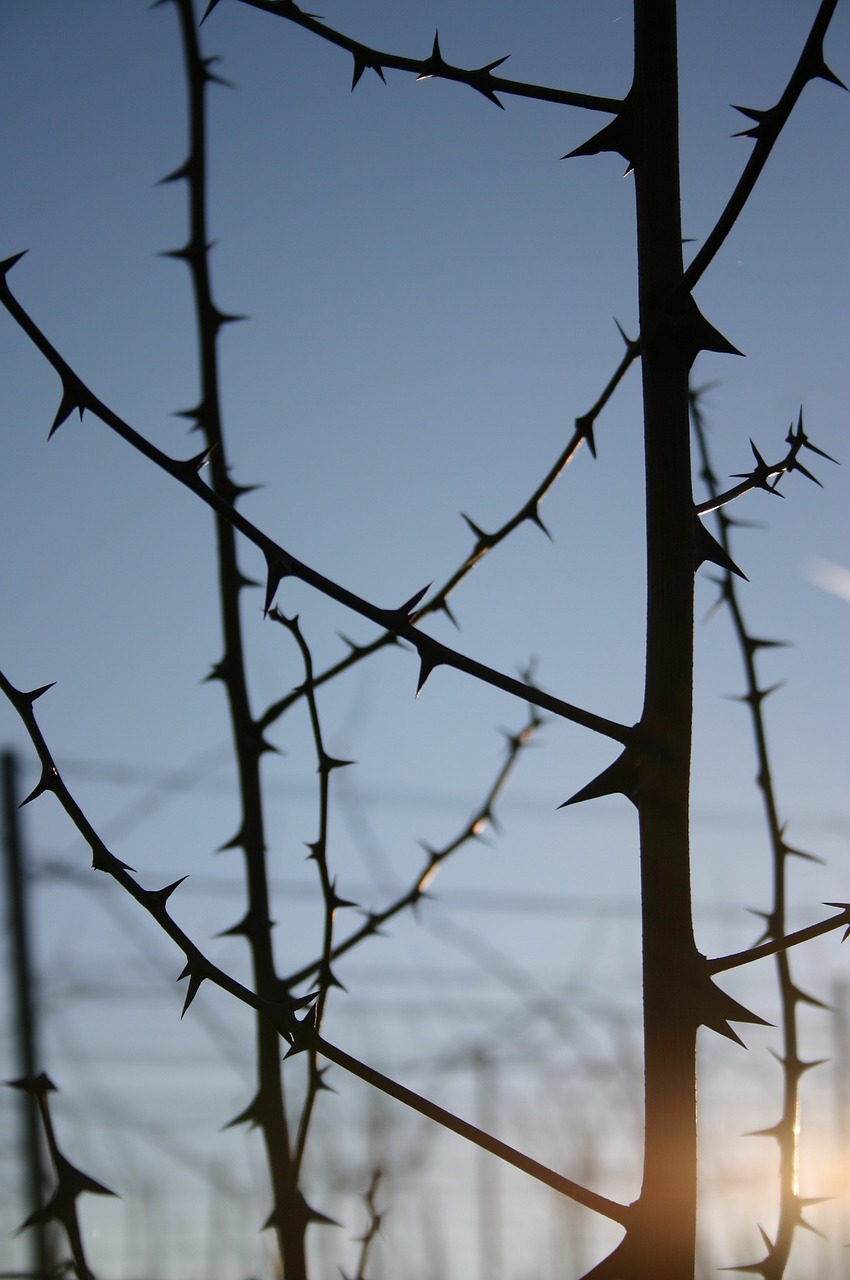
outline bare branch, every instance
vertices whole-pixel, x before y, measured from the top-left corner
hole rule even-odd
[[[753,151],[735,188],[718,220],[685,272],[680,287],[682,292],[690,292],[713,260],[746,204],[779,136],[804,89],[811,80],[821,78],[844,87],[826,64],[823,51],[823,41],[839,0],[822,0],[802,53],[783,93],[775,106],[767,110],[736,108],[756,123],[741,135],[756,139]]]
[[[351,54],[354,60],[352,89],[356,86],[365,70],[372,69],[383,79],[385,68],[415,74],[418,80],[440,78],[468,85],[497,105],[502,106],[495,94],[504,94],[614,114],[620,110],[622,103],[619,99],[524,83],[493,75],[493,71],[507,59],[508,54],[476,69],[465,69],[448,64],[442,56],[438,33],[434,39],[432,50],[425,58],[415,59],[377,50],[327,26],[317,15],[306,13],[290,0],[241,0],[248,6],[296,24]],[[205,17],[216,7],[218,0],[212,0],[207,9]]]
[[[417,593],[401,607],[382,609],[295,558],[204,483],[199,474],[197,459],[174,459],[165,454],[100,401],[67,364],[10,291],[7,278],[9,270],[23,255],[19,254],[0,263],[0,301],[60,376],[63,389],[60,409],[66,418],[73,409],[91,412],[132,447],[186,487],[262,551],[267,566],[266,613],[270,609],[278,586],[285,576],[295,577],[327,596],[412,644],[419,654],[421,669],[447,665],[557,715],[626,745],[636,738],[635,729],[584,709],[538,689],[467,656],[421,632],[414,625],[415,610],[427,588]],[[56,416],[51,435],[63,421]]]

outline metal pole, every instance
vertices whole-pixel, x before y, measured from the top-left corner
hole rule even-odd
[[[17,1036],[17,1074],[25,1078],[33,1078],[38,1074],[34,991],[30,958],[23,848],[18,810],[17,759],[12,751],[4,751],[1,758],[4,805],[4,841],[7,883],[8,917],[13,950],[11,972]],[[45,1185],[42,1138],[36,1095],[21,1091],[24,1193],[29,1212],[42,1205]],[[37,1222],[30,1230],[33,1275],[46,1278],[49,1274],[50,1256],[46,1224]]]

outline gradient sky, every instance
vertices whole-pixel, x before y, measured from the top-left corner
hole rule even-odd
[[[235,87],[210,93],[211,259],[218,306],[251,318],[226,329],[220,346],[225,425],[235,480],[263,485],[242,504],[245,514],[298,557],[379,605],[399,604],[427,582],[443,582],[471,547],[462,512],[491,529],[520,509],[618,363],[623,348],[612,318],[636,333],[633,187],[618,156],[560,161],[604,121],[587,112],[506,98],[504,112],[459,85],[367,72],[352,95],[350,57],[286,23],[228,0],[205,23],[203,45]],[[208,855],[234,833],[236,809],[221,689],[199,682],[219,655],[210,513],[91,418],[69,421],[45,444],[59,396],[55,375],[2,314],[2,670],[22,689],[57,681],[38,715],[65,778],[108,843],[152,886],[191,871],[174,913],[219,964],[244,971],[239,942],[209,939],[242,914],[238,854]],[[328,1037],[472,1115],[469,1074],[447,1072],[486,1047],[504,1073],[504,1136],[569,1170],[577,1164],[573,1139],[530,1100],[552,1068],[551,1114],[585,1115],[605,1190],[633,1198],[639,1167],[595,1120],[640,1097],[639,1063],[627,1075],[625,1045],[638,1045],[637,854],[632,810],[616,800],[558,813],[557,806],[612,758],[610,745],[570,725],[549,723],[520,764],[501,808],[503,832],[462,851],[435,884],[438,900],[340,968],[349,991],[332,1004]],[[747,357],[700,356],[716,471],[724,476],[750,468],[749,436],[772,461],[801,405],[810,438],[845,466],[811,458],[823,490],[796,476],[782,481],[783,502],[758,492],[741,501],[736,557],[750,579],[742,599],[754,632],[794,642],[765,656],[765,680],[788,682],[767,707],[780,804],[791,842],[827,860],[793,867],[794,923],[819,918],[821,901],[845,897],[850,851],[848,649],[848,150],[850,97],[822,81],[808,87],[746,211],[696,292],[701,309]],[[162,448],[186,456],[198,446],[175,411],[196,403],[197,377],[187,271],[161,255],[186,240],[185,190],[156,183],[186,158],[185,96],[175,13],[127,0],[29,1],[2,11],[0,257],[30,250],[9,279],[18,297],[91,390]],[[179,957],[95,873],[67,821],[48,797],[23,812],[33,859],[37,965],[44,1001],[43,1064],[62,1089],[56,1115],[71,1159],[123,1194],[125,1207],[93,1206],[91,1262],[101,1275],[233,1276],[237,1254],[197,1258],[226,1203],[205,1190],[209,1174],[250,1188],[256,1148],[218,1129],[251,1095],[248,1020],[213,994],[179,1026]],[[453,598],[460,634],[445,619],[429,624],[440,638],[511,674],[532,660],[546,689],[626,723],[641,710],[644,603],[639,375],[634,370],[597,425],[598,461],[582,451],[541,509],[553,541],[526,525],[481,565]],[[525,709],[502,694],[439,670],[415,701],[416,659],[391,649],[320,700],[328,749],[359,763],[339,776],[331,849],[344,895],[378,907],[384,885],[407,883],[422,861],[417,841],[445,844],[478,806]],[[693,871],[700,945],[708,954],[746,946],[770,891],[752,755],[739,659],[709,581],[698,582]],[[809,0],[682,0],[681,17],[683,227],[697,243],[709,232],[750,150],[733,103],[767,108],[782,92],[817,6]],[[510,53],[503,75],[618,97],[629,87],[632,19],[625,0],[346,5],[322,4],[327,23],[386,49],[425,57],[438,27],[445,58],[472,67]],[[295,713],[271,735],[283,754],[266,762],[282,969],[313,955],[317,914],[303,844],[315,837],[315,772],[304,715]],[[734,1135],[776,1120],[779,1082],[760,1032],[751,1053],[712,1045],[706,1107]],[[454,1216],[425,1171],[416,1216],[388,1218],[386,1257],[431,1214],[451,1258],[443,1274],[464,1276],[475,1259],[472,1156],[440,1139]],[[365,1187],[374,1144],[413,1141],[383,1135],[384,1110],[341,1080],[322,1120]],[[256,710],[302,680],[297,653],[247,592],[245,616]],[[300,620],[319,667],[373,634],[367,624],[294,583],[277,600]],[[718,1245],[718,1265],[759,1249],[755,1213],[771,1221],[771,1154],[759,1153],[763,1203],[742,1198]],[[550,1202],[512,1177],[504,1186],[539,1226],[514,1250],[531,1267],[547,1257]],[[835,938],[799,960],[800,981],[828,1000],[848,963]],[[267,1211],[260,1174],[254,1203],[232,1229],[242,1267],[265,1275],[254,1228]],[[850,4],[841,2],[827,40],[827,61],[850,82]],[[19,751],[27,790],[37,778],[28,741],[11,708],[0,705],[0,742]],[[0,1225],[6,1237],[25,1213],[9,1158],[0,1171]],[[567,991],[571,1032],[533,1025],[534,1000]],[[331,1275],[363,1222],[344,1200],[345,1228],[320,1255]],[[726,984],[772,1016],[770,973]],[[815,1058],[833,1033],[822,1013],[804,1024]],[[1,1043],[4,1079],[14,1070],[8,1018]],[[518,1064],[516,1028],[542,1073]],[[13,1097],[1,1097],[0,1116],[11,1133]],[[246,547],[244,571],[261,576],[259,558]],[[598,1060],[621,1063],[608,1081]]]

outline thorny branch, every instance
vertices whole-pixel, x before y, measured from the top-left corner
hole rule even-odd
[[[464,517],[475,538],[474,548],[440,588],[430,591],[422,604],[418,605],[411,616],[411,622],[416,626],[429,615],[442,612],[458,625],[448,602],[451,594],[487,554],[523,523],[530,521],[548,534],[539,511],[540,504],[573,459],[584,440],[595,458],[596,452],[594,428],[597,419],[639,354],[639,342],[628,338],[620,329],[626,346],[625,354],[592,407],[575,419],[573,435],[542,480],[518,510],[493,532],[485,533],[468,517]],[[314,676],[314,688],[330,681],[360,661],[399,639],[394,633],[385,632],[373,641],[360,645],[346,639],[349,649],[348,655]],[[296,689],[271,704],[257,722],[263,732],[304,695],[300,689]]]
[[[287,576],[295,577],[318,591],[412,644],[420,656],[419,691],[436,666],[449,666],[595,732],[627,745],[636,737],[636,730],[567,702],[475,660],[421,632],[414,626],[415,609],[428,590],[427,586],[398,608],[380,608],[295,558],[202,481],[199,474],[209,461],[209,450],[188,459],[174,459],[155,446],[104,404],[66,363],[11,292],[6,278],[11,267],[24,255],[20,253],[0,263],[0,301],[58,374],[62,383],[62,396],[50,435],[76,410],[81,415],[87,410],[148,459],[187,488],[232,525],[264,554],[267,570],[265,612],[270,610],[279,584]]]
[[[383,925],[408,908],[415,909],[422,899],[428,896],[428,888],[442,863],[465,844],[481,835],[488,825],[495,825],[494,809],[521,752],[537,732],[542,722],[534,709],[520,732],[507,735],[507,750],[505,758],[483,801],[460,833],[438,850],[424,845],[426,856],[424,865],[412,884],[393,901],[380,909],[367,911],[364,923],[343,940],[334,946],[330,955],[331,960],[338,959],[368,937],[377,935]],[[323,968],[327,961],[324,956],[285,978],[285,985],[291,989],[309,979]]]
[[[299,1001],[290,997],[275,1001],[266,1000],[234,979],[208,959],[168,914],[167,902],[186,877],[157,890],[146,890],[128,873],[132,870],[107,848],[64,783],[36,719],[33,705],[52,685],[26,692],[16,689],[0,669],[0,690],[15,708],[38,754],[42,769],[38,784],[22,803],[26,804],[51,791],[93,852],[93,869],[106,872],[139,903],[182,951],[187,960],[180,977],[190,979],[182,1011],[184,1015],[206,979],[264,1016],[291,1047],[288,1055],[310,1049],[361,1080],[494,1155],[565,1196],[612,1221],[625,1225],[629,1218],[630,1208],[596,1193],[567,1178],[365,1064],[316,1033],[311,1008],[302,1020],[296,1017],[296,1008],[313,1002],[312,995]]]
[[[822,0],[806,43],[795,68],[778,102],[770,109],[736,107],[752,124],[738,135],[756,140],[755,145],[742,174],[720,217],[685,272],[681,284],[681,292],[690,292],[709,266],[743,210],[788,119],[807,84],[812,80],[822,79],[845,89],[841,80],[829,69],[824,56],[823,41],[839,0]]]
[[[25,1078],[8,1082],[11,1086],[35,1096],[56,1179],[56,1186],[45,1205],[37,1207],[20,1226],[21,1231],[37,1224],[55,1221],[61,1225],[67,1236],[77,1280],[95,1280],[88,1265],[77,1208],[77,1200],[84,1192],[112,1197],[116,1194],[70,1163],[59,1147],[48,1102],[48,1095],[57,1088],[45,1073],[34,1078]]]
[[[821,483],[799,460],[801,450],[806,449],[829,461],[836,462],[834,458],[811,443],[803,428],[802,408],[799,414],[797,427],[790,425],[786,438],[789,447],[784,457],[779,462],[772,464],[767,463],[751,439],[750,444],[757,464],[752,471],[742,474],[742,483],[723,492],[713,492],[711,498],[696,506],[697,515],[702,516],[719,510],[738,498],[759,488],[781,497],[785,496],[777,488],[782,476],[794,471],[798,472],[822,488]]]
[[[731,957],[709,963],[709,971],[716,973],[756,959],[759,954],[775,954],[782,1019],[783,1050],[780,1059],[784,1079],[782,1117],[763,1135],[775,1138],[780,1153],[778,1221],[774,1240],[762,1231],[766,1252],[764,1259],[751,1266],[767,1280],[779,1280],[784,1275],[797,1227],[810,1227],[802,1215],[806,1206],[820,1202],[816,1199],[803,1199],[798,1192],[800,1086],[803,1073],[814,1064],[802,1061],[799,1055],[798,1005],[803,1002],[824,1008],[822,1002],[802,991],[793,980],[789,954],[791,945],[849,923],[850,909],[833,919],[787,937],[787,865],[790,857],[801,854],[789,845],[780,819],[767,742],[764,701],[772,690],[761,685],[757,665],[757,654],[779,642],[754,637],[746,625],[732,572],[727,569],[720,583],[722,598],[728,609],[743,661],[747,691],[740,700],[748,705],[755,744],[757,775],[772,854],[773,905],[764,913],[766,942],[773,945],[765,953],[758,947],[751,949],[746,959]],[[690,390],[691,419],[701,460],[701,477],[713,498],[721,546],[729,555],[731,521],[717,496],[719,486],[710,461],[707,433],[699,390]],[[770,470],[752,444],[758,468],[744,483],[774,492],[779,475],[795,469],[819,484],[797,459],[803,446],[827,458],[808,441],[803,430],[801,411],[796,432],[791,427],[787,439],[789,450],[772,486],[767,482]]]
[[[365,1280],[365,1271],[374,1240],[380,1233],[382,1222],[382,1216],[377,1207],[377,1193],[382,1175],[380,1168],[373,1172],[369,1187],[364,1197],[368,1218],[367,1226],[359,1242],[361,1246],[354,1274],[351,1280]]]
[[[371,69],[384,81],[384,68],[414,73],[418,80],[437,78],[452,80],[470,86],[498,106],[503,106],[495,94],[500,93],[615,114],[623,104],[617,99],[519,82],[492,75],[493,71],[505,62],[509,54],[476,69],[467,70],[447,63],[442,56],[437,32],[430,54],[421,60],[376,50],[329,27],[315,14],[306,13],[290,0],[242,0],[246,5],[297,24],[328,42],[350,53],[354,60],[352,89],[356,86],[365,70]],[[202,21],[206,19],[220,0],[210,0]]]
[[[305,670],[303,689],[307,704],[316,755],[319,780],[319,830],[316,840],[309,844],[310,856],[317,866],[324,909],[322,953],[314,971],[317,975],[318,991],[310,1013],[312,1024],[317,1031],[321,1027],[330,987],[341,987],[332,970],[334,917],[338,908],[354,905],[338,896],[328,865],[328,836],[330,777],[333,770],[351,762],[334,758],[325,750],[313,679],[312,655],[301,630],[298,618],[287,618],[278,610],[273,610],[270,616],[288,630],[299,649]],[[300,1173],[311,1121],[318,1093],[323,1086],[322,1075],[315,1049],[309,1049],[309,1072],[307,1092],[302,1106],[293,1156],[293,1169],[296,1176]],[[289,988],[292,984],[284,981],[283,985]]]
[[[850,934],[850,904],[838,903],[827,903],[823,905],[841,907],[839,914],[787,934],[756,945],[739,952],[715,958],[708,961],[708,969],[711,974],[725,972],[786,951],[793,947],[826,935],[840,928],[845,928],[844,942]]]

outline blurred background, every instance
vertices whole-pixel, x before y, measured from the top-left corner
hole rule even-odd
[[[460,511],[489,531],[521,509],[615,369],[637,316],[632,186],[618,155],[560,161],[608,117],[506,97],[504,112],[463,86],[368,71],[351,94],[351,57],[278,19],[226,0],[202,27],[203,48],[230,83],[209,92],[211,263],[218,306],[250,318],[225,328],[220,345],[225,425],[235,481],[260,485],[241,510],[294,555],[378,605],[399,605],[427,582],[444,583],[473,545]],[[642,1110],[637,840],[633,809],[621,799],[557,809],[613,758],[607,741],[550,719],[520,757],[487,827],[444,863],[426,901],[339,961],[326,1038],[563,1172],[626,1202],[639,1194]],[[56,377],[4,312],[1,395],[2,670],[19,689],[57,682],[36,711],[64,778],[109,847],[151,888],[188,874],[172,914],[215,962],[239,977],[247,972],[244,942],[220,936],[245,910],[239,852],[213,853],[235,833],[238,802],[221,686],[202,682],[221,653],[210,513],[91,418],[72,419],[46,444],[60,395]],[[808,456],[823,490],[798,475],[738,503],[742,606],[754,634],[791,642],[762,656],[763,683],[786,682],[765,705],[773,767],[788,843],[823,860],[792,863],[790,925],[804,926],[847,895],[850,846],[847,570],[848,103],[837,87],[809,85],[741,220],[696,291],[701,310],[747,357],[701,356],[696,366],[718,475],[748,471],[751,439],[773,461],[801,407],[809,437],[846,467]],[[82,1212],[93,1270],[120,1280],[227,1280],[274,1274],[262,1223],[270,1210],[258,1135],[224,1127],[254,1094],[249,1013],[205,985],[182,1022],[181,956],[114,883],[90,870],[90,854],[49,795],[20,811],[40,1063],[55,1082],[54,1121],[66,1156],[122,1199],[84,1198]],[[132,2],[31,3],[2,13],[0,258],[29,249],[9,278],[16,295],[93,392],[173,456],[198,449],[178,412],[198,400],[193,318],[186,268],[160,254],[186,242],[185,189],[157,183],[186,159],[186,98],[175,10]],[[552,540],[527,523],[484,561],[451,599],[460,632],[443,616],[426,624],[441,639],[510,674],[535,662],[535,680],[564,698],[628,724],[641,712],[644,621],[640,385],[634,369],[596,425],[597,461],[583,449],[540,508]],[[608,1226],[333,1069],[319,1104],[307,1172],[312,1204],[342,1225],[311,1229],[316,1277],[354,1267],[373,1170],[384,1220],[369,1274],[411,1280],[578,1276],[618,1239]],[[428,847],[446,847],[478,813],[528,709],[499,692],[439,669],[416,700],[416,656],[396,646],[356,666],[318,698],[327,749],[357,765],[333,773],[330,858],[341,896],[377,911],[417,877]],[[713,956],[752,944],[771,900],[770,867],[739,655],[709,573],[698,575],[693,847],[697,945]],[[631,12],[624,0],[394,4],[323,5],[326,21],[379,48],[424,58],[437,28],[447,61],[477,67],[510,52],[504,76],[621,97],[631,81]],[[732,104],[772,106],[796,63],[816,5],[682,1],[681,18],[683,229],[698,244],[711,229],[751,149]],[[779,1029],[743,1027],[746,1049],[705,1032],[701,1041],[702,1273],[759,1259],[777,1214],[775,1142],[741,1135],[773,1125],[780,1115]],[[837,933],[794,954],[796,981],[834,1010],[801,1009],[802,1057],[829,1060],[804,1078],[800,1194],[832,1198],[808,1214],[825,1239],[800,1232],[788,1277],[850,1275],[847,1154],[850,1125],[850,972]],[[315,957],[322,902],[304,844],[316,837],[318,786],[310,728],[301,705],[275,724],[264,763],[278,963],[285,975]],[[261,591],[244,593],[252,697],[257,714],[304,679],[293,641],[263,616]],[[0,1090],[0,1223],[7,1271],[28,1259],[18,1093]],[[288,581],[276,601],[299,619],[319,670],[375,634],[360,618]],[[721,985],[773,1023],[779,1011],[771,961],[726,977]],[[17,1076],[12,935],[5,904],[0,1076]],[[1,705],[0,732],[22,798],[39,779],[34,753],[14,712]],[[825,46],[830,66],[849,81],[850,15],[840,3]],[[242,569],[261,579],[261,559],[246,546]],[[362,917],[340,912],[340,937]]]

